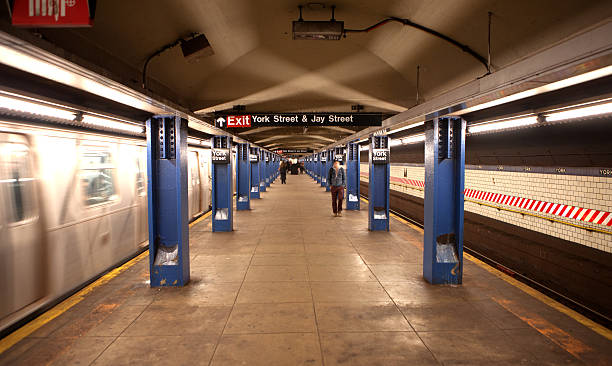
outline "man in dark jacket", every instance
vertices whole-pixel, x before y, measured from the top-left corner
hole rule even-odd
[[[333,212],[335,216],[342,216],[342,204],[344,197],[344,189],[346,185],[346,180],[345,173],[344,169],[340,165],[339,161],[335,160],[333,164],[328,173],[327,181],[330,186],[330,189],[332,197],[332,206]]]
[[[279,169],[281,180],[281,184],[286,184],[287,165],[285,161],[284,161],[280,163]]]

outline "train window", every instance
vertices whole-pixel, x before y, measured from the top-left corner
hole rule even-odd
[[[18,143],[2,143],[2,149],[4,166],[2,170],[2,179],[0,180],[10,201],[11,209],[8,215],[8,219],[12,223],[22,222],[36,217],[37,209],[35,195],[35,180],[32,168],[32,159],[30,149],[26,144]]]
[[[81,154],[80,180],[85,194],[85,205],[90,206],[105,203],[116,199],[116,191],[114,175],[115,166],[110,151],[98,148],[86,147]]]

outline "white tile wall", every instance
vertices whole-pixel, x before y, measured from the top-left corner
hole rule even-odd
[[[612,177],[600,177],[514,172],[466,169],[465,188],[495,193],[499,193],[567,205],[612,212]],[[541,218],[503,210],[466,201],[465,210],[549,235],[608,252],[612,253],[612,235],[572,226],[567,224],[576,224],[589,228],[601,229],[610,231],[610,227],[600,225],[533,211],[519,209],[515,207],[505,206],[514,210],[522,211],[540,215],[545,218]],[[391,176],[424,181],[424,167],[391,165]],[[424,191],[420,189],[399,185],[392,183],[391,188],[423,199]],[[368,164],[361,164],[361,171],[368,173]],[[546,218],[555,219],[566,223],[552,222]],[[362,180],[367,181],[367,177],[361,176]]]

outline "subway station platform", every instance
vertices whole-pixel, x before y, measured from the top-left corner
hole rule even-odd
[[[252,201],[252,211],[236,211],[234,233],[211,233],[210,217],[200,221],[190,229],[191,282],[184,288],[150,288],[146,253],[110,273],[7,338],[17,343],[0,354],[1,365],[121,365],[125,364],[208,365],[495,365],[612,365],[612,344],[608,331],[469,256],[465,261],[464,284],[460,286],[431,286],[422,279],[422,231],[398,219],[392,219],[391,232],[368,232],[367,227],[367,210],[344,212],[343,217],[333,217],[328,193],[306,175],[288,176],[287,184],[274,183],[262,199]]]

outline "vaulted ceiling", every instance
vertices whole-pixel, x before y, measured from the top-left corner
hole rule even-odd
[[[140,88],[141,73],[145,60],[159,48],[193,32],[204,33],[212,45],[214,55],[190,61],[184,58],[179,47],[172,48],[151,61],[148,71],[150,91],[176,102],[206,117],[236,105],[246,105],[246,112],[351,111],[351,105],[362,104],[367,112],[399,113],[417,104],[416,69],[420,68],[419,101],[426,100],[485,74],[486,68],[474,58],[447,42],[424,32],[393,22],[368,33],[351,33],[339,41],[297,41],[292,39],[291,21],[298,19],[298,4],[304,5],[304,20],[330,20],[330,5],[336,5],[335,19],[344,21],[347,28],[364,28],[390,16],[405,18],[438,31],[470,47],[482,56],[487,57],[488,12],[492,12],[491,55],[493,70],[502,68],[564,39],[612,16],[612,7],[607,0],[452,0],[352,0],[313,2],[258,0],[105,0],[98,2],[94,28],[29,30],[58,47],[107,70],[109,74],[136,89]],[[343,137],[359,127],[346,130],[314,128],[251,129],[241,136],[255,142],[265,140],[262,145],[277,143],[281,147],[313,146]]]

